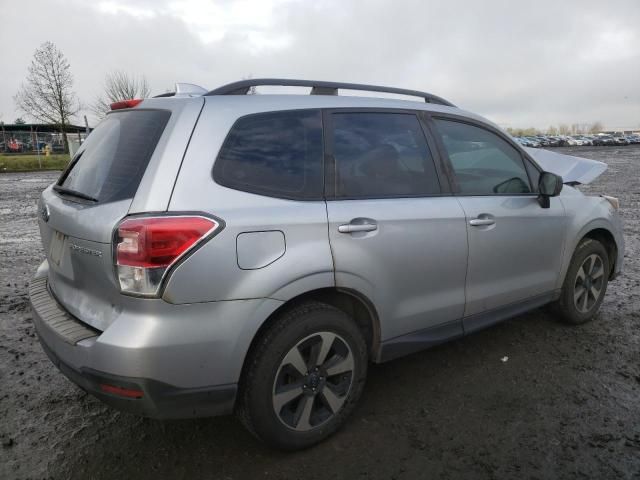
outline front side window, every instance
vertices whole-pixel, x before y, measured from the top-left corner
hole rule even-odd
[[[334,113],[332,118],[333,132],[333,153],[336,165],[335,176],[335,194],[337,198],[377,198],[421,196],[439,194],[440,188],[433,159],[417,117],[413,114],[395,113]]]
[[[235,123],[223,145],[213,168],[213,175],[216,182],[222,185],[239,190],[275,197],[300,200],[321,199],[323,194],[322,149],[322,130],[321,113],[317,110],[297,110],[299,111],[272,112],[247,116],[240,119]]]
[[[482,128],[460,122],[436,119],[435,122],[452,165],[459,193],[467,195],[523,194],[532,192],[526,170],[520,153],[507,142],[498,136]]]

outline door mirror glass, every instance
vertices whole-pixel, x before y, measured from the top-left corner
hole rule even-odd
[[[563,180],[561,176],[554,174],[550,172],[542,172],[539,179],[539,192],[541,196],[551,197],[559,195],[563,187]]]

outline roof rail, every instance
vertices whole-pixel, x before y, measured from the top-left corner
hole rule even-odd
[[[260,86],[285,86],[308,87],[312,88],[311,95],[337,95],[339,89],[389,93],[418,97],[423,98],[426,103],[431,103],[454,107],[455,105],[444,99],[426,92],[390,87],[361,84],[321,81],[265,78],[267,79],[249,79],[231,83],[212,90],[205,94],[206,96],[225,95],[246,95],[251,87]]]

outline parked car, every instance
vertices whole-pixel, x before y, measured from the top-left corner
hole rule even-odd
[[[7,149],[9,153],[19,153],[24,151],[24,143],[21,141],[17,139],[13,138],[14,139],[9,139],[6,144],[6,149]]]
[[[624,135],[620,134],[616,134],[612,136],[615,143],[615,145],[624,146],[629,145],[630,143],[626,137]]]
[[[538,135],[536,138],[539,143],[541,147],[546,147],[553,146],[553,143],[551,139],[543,135]]]
[[[631,144],[640,144],[640,135],[632,134],[631,135],[627,135],[626,138],[629,142]]]
[[[535,147],[534,142],[530,141],[528,138],[524,137],[514,137],[515,140],[521,145],[527,147]]]
[[[616,198],[585,195],[572,186],[593,181],[607,168],[604,163],[521,146],[497,126],[429,93],[363,85],[253,78],[208,91],[178,84],[174,96],[118,102],[82,145],[61,177],[43,192],[38,205],[40,231],[46,256],[29,287],[34,323],[45,352],[69,379],[115,408],[158,418],[181,418],[236,413],[250,431],[270,445],[283,449],[307,448],[334,433],[352,413],[362,393],[369,362],[384,362],[470,333],[550,302],[559,318],[570,324],[582,324],[596,316],[610,281],[620,273],[625,249]],[[254,85],[312,86],[312,95],[245,95]],[[421,102],[337,95],[342,88],[418,96]]]
[[[535,137],[524,137],[526,138],[528,142],[530,147],[532,147],[536,148],[541,146],[539,139]]]
[[[562,135],[558,137],[557,137],[559,141],[559,146],[576,146],[578,145],[575,139],[567,135]]]
[[[611,136],[607,135],[597,135],[595,139],[593,141],[593,145],[596,146],[608,146],[615,145],[616,143],[615,139]]]

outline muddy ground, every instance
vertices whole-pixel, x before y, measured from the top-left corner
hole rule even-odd
[[[233,417],[164,422],[139,418],[111,410],[73,385],[53,367],[37,343],[28,305],[27,283],[43,257],[36,226],[36,199],[40,191],[56,178],[56,173],[3,174],[0,183],[0,479],[39,478],[266,478],[346,479],[367,478],[640,478],[640,152],[640,146],[595,148],[577,147],[559,150],[606,161],[610,169],[585,191],[619,196],[626,225],[627,252],[624,275],[611,284],[597,321],[576,328],[559,323],[543,308],[458,341],[393,362],[372,367],[362,403],[349,423],[333,439],[302,453],[284,454],[267,449],[247,433]]]

